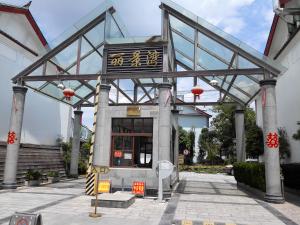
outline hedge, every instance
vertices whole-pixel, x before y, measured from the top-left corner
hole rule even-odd
[[[285,186],[290,187],[288,188],[298,189],[299,191],[300,187],[300,164],[298,163],[299,164],[293,163],[295,164],[283,164],[281,165],[282,171],[284,178],[284,182]]]
[[[244,162],[240,163],[236,163],[233,165],[234,171],[234,175],[237,182],[243,183],[252,187],[260,190],[265,192],[265,169],[264,164],[258,163],[249,163]]]

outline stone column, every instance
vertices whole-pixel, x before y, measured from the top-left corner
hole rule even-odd
[[[245,110],[241,107],[243,106],[238,105],[235,112],[235,123],[236,141],[236,147],[237,161],[240,162],[245,162],[246,158],[245,132],[245,116],[244,114]]]
[[[159,93],[159,160],[166,160],[170,161],[170,151],[171,145],[170,147],[171,139],[171,104],[172,98],[170,88],[171,90],[172,85],[168,83],[163,83],[158,85]]]
[[[70,172],[70,176],[74,177],[78,177],[78,165],[79,161],[80,145],[81,127],[81,120],[83,112],[80,110],[75,110],[74,113],[74,126],[73,130],[72,149],[71,153]]]
[[[106,119],[106,111],[108,110],[109,104],[109,97],[110,85],[102,84],[101,84],[98,98],[97,115],[96,123],[95,136],[94,142],[93,161],[93,165],[102,166],[109,166],[110,158],[110,152],[105,150],[111,148],[105,146],[109,145],[110,135],[106,129],[108,121]]]
[[[276,80],[269,79],[271,80],[263,80],[260,82],[262,95],[263,126],[264,140],[264,153],[265,167],[266,187],[266,191],[265,200],[269,202],[278,203],[284,203],[284,198],[281,189],[280,169],[279,154],[279,140],[277,128],[277,118],[276,97],[275,88],[276,84]]]
[[[5,189],[13,189],[17,187],[16,177],[17,173],[18,154],[20,147],[20,143],[22,127],[25,99],[27,88],[22,86],[13,86],[13,97],[11,113],[9,130],[7,142],[7,148],[5,164],[4,175],[4,179],[2,187]]]
[[[175,119],[175,127],[176,131],[174,147],[174,153],[175,155],[174,160],[174,164],[176,167],[176,173],[177,181],[179,181],[179,166],[178,162],[179,150],[179,127],[178,120],[179,114],[179,110],[175,109],[173,110],[172,111],[173,115]]]
[[[162,83],[158,85],[159,93],[159,98],[158,96],[159,104],[159,120],[158,131],[159,139],[158,137],[159,145],[159,161],[164,160],[166,160],[171,161],[170,157],[171,155],[170,150],[171,152],[171,103],[172,99],[171,90],[172,85],[168,83]],[[170,191],[171,178],[168,178],[163,180],[163,186],[164,192],[166,191]]]

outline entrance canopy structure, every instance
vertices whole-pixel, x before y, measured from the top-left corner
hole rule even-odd
[[[16,83],[20,83],[38,92],[71,105],[75,108],[79,106],[93,106],[96,85],[99,75],[116,89],[110,97],[110,104],[150,104],[154,102],[157,84],[162,82],[163,78],[172,81],[174,96],[176,92],[177,78],[194,77],[193,85],[197,85],[197,77],[209,84],[212,79],[217,80],[219,84],[212,86],[223,94],[217,103],[226,101],[228,97],[242,105],[246,105],[250,103],[260,90],[259,82],[267,77],[275,77],[282,72],[283,68],[247,45],[170,1],[162,0],[160,8],[163,16],[162,35],[145,38],[136,38],[128,37],[126,30],[118,18],[116,11],[111,2],[107,1],[78,23],[51,46],[49,52],[12,79]],[[164,72],[117,73],[109,74],[105,71],[107,60],[103,58],[105,44],[121,44],[146,43],[150,44],[164,43]],[[61,90],[56,87],[61,81],[66,87],[70,87],[75,90],[75,95],[71,101],[66,100]],[[213,104],[213,102],[193,102],[184,104],[202,105]]]
[[[281,189],[275,89],[276,82],[275,78],[284,71],[282,67],[245,44],[188,11],[168,0],[162,0],[160,7],[162,11],[162,35],[143,38],[129,37],[119,20],[113,4],[107,1],[78,23],[52,46],[47,53],[12,79],[18,86],[14,86],[14,96],[10,127],[5,168],[4,187],[15,187],[18,151],[19,150],[26,86],[38,92],[77,108],[95,105],[94,141],[91,153],[90,165],[119,166],[137,165],[136,157],[140,159],[138,163],[150,170],[139,170],[133,169],[112,171],[111,175],[117,180],[121,177],[132,176],[147,178],[147,185],[154,187],[157,180],[155,167],[160,160],[173,161],[176,166],[178,159],[178,110],[174,110],[178,104],[198,105],[209,105],[225,103],[232,100],[238,104],[235,117],[237,161],[244,161],[246,157],[245,148],[245,128],[243,108],[251,102],[260,91],[262,91],[263,116],[265,147],[266,200],[279,203],[284,201]],[[199,79],[212,86],[220,92],[220,98],[214,102],[201,102],[196,100],[183,103],[176,101],[178,79],[182,79],[192,87],[197,85]],[[80,121],[82,111],[76,109],[71,164],[71,174],[76,176],[78,172]],[[76,93],[69,101],[58,87],[72,88]],[[147,140],[147,147],[133,146],[134,140],[140,143]],[[134,128],[132,117],[138,117],[136,123],[144,124]],[[92,182],[87,182],[92,191],[94,187]],[[124,146],[128,136],[131,141],[127,142],[127,150]],[[170,189],[171,180],[164,184]],[[121,117],[122,121],[121,126],[117,119]],[[117,107],[124,104],[129,107]],[[124,121],[131,121],[129,126]],[[144,163],[140,162],[143,154]],[[110,144],[111,139],[117,141]],[[171,104],[175,106],[171,111]],[[218,81],[212,84],[212,80]],[[117,145],[122,142],[122,146]]]

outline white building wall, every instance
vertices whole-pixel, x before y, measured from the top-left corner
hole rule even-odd
[[[66,138],[68,137],[68,126],[70,118],[70,107],[42,95],[35,93],[29,89],[25,101],[25,108],[21,141],[23,143],[50,145],[55,145],[58,137],[62,136]],[[36,60],[36,57],[13,42],[0,35],[0,66],[1,70],[0,95],[0,141],[6,141],[8,132],[12,101],[12,85],[11,78],[24,69]],[[38,38],[24,15],[17,15],[9,13],[4,13],[0,12],[0,28],[16,39],[35,51],[41,56],[46,50]]]
[[[278,116],[278,127],[282,127],[286,129],[291,147],[291,158],[285,161],[287,163],[300,162],[300,142],[293,139],[292,136],[300,127],[297,123],[300,119],[300,87],[299,89],[300,81],[300,31],[289,44],[276,60],[279,64],[280,63],[288,69],[288,70],[278,78],[276,89],[277,106]],[[281,21],[279,21],[275,35],[273,41],[269,56],[273,58],[287,39],[287,34],[286,25]],[[256,101],[257,119],[257,124],[262,127],[262,119],[261,100],[261,96],[258,96]]]

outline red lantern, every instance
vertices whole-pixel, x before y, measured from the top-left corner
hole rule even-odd
[[[196,97],[199,99],[200,99],[200,95],[205,91],[201,88],[199,87],[201,86],[197,86],[193,87],[191,91],[194,95]]]
[[[70,101],[71,100],[71,96],[72,98],[75,94],[74,90],[70,88],[65,88],[63,91],[63,93],[67,101]]]

